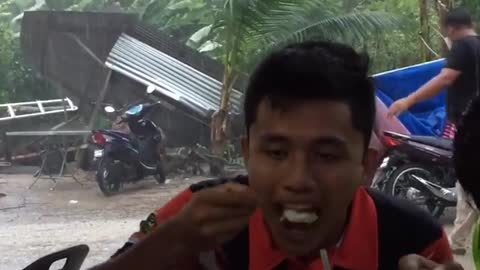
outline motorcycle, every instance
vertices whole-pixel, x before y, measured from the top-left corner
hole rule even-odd
[[[447,207],[455,207],[457,198],[455,191],[455,185],[456,179],[452,161],[453,149],[453,145],[451,140],[436,137],[426,136],[415,136],[405,135],[387,131],[384,134],[383,142],[387,149],[382,162],[373,180],[372,186],[390,195],[407,199],[422,207],[426,207],[433,217],[439,218]]]
[[[123,115],[120,122],[125,122],[127,123],[132,135],[122,132],[110,129],[103,129],[93,130],[91,138],[93,143],[101,150],[95,151],[94,155],[98,162],[98,167],[96,175],[97,182],[102,192],[107,196],[118,193],[123,183],[140,181],[147,176],[153,175],[156,180],[159,184],[163,184],[166,179],[163,167],[163,163],[159,151],[159,146],[162,141],[162,133],[153,121],[144,118],[158,103],[152,104],[141,104],[130,107]],[[111,112],[116,111],[112,106],[107,106],[104,111]]]

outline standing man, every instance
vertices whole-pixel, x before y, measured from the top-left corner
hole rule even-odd
[[[447,58],[446,65],[439,74],[418,90],[407,97],[401,99],[392,104],[388,111],[390,117],[399,115],[414,105],[432,98],[439,94],[447,87],[449,88],[447,95],[447,112],[448,122],[442,137],[453,139],[455,132],[455,126],[458,124],[463,112],[471,100],[479,90],[480,62],[480,39],[475,31],[471,16],[468,11],[462,8],[458,8],[453,10],[448,14],[444,23],[447,30],[447,36],[453,43],[451,49]],[[464,191],[461,186],[457,184],[458,194],[457,215],[454,228],[450,237],[451,243],[454,253],[461,255],[465,254],[466,250],[465,248],[466,240],[472,230],[474,218],[467,218],[473,215],[477,216],[473,209],[465,199]]]

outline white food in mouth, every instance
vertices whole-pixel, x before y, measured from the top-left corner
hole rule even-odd
[[[282,214],[281,221],[285,220],[292,223],[304,223],[309,224],[313,223],[318,219],[318,215],[315,212],[311,211],[300,211],[293,209],[284,209]]]

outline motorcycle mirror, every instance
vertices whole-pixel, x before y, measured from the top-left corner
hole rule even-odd
[[[111,106],[108,106],[104,107],[105,112],[110,113],[111,113],[115,112],[115,108]]]
[[[148,94],[152,94],[156,89],[156,87],[152,85],[149,85],[146,90],[146,91]]]

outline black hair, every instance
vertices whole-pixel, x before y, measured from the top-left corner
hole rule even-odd
[[[257,67],[251,77],[245,94],[244,109],[247,135],[251,126],[255,121],[259,104],[266,98],[270,101],[272,108],[284,109],[299,102],[310,100],[332,100],[346,103],[350,107],[353,127],[358,130],[364,135],[366,150],[368,146],[375,117],[375,102],[373,80],[368,76],[369,60],[367,54],[360,54],[348,46],[332,42],[320,41],[309,41],[301,43],[295,43],[268,55]]]
[[[459,182],[463,188],[473,199],[478,208],[480,205],[480,178],[479,161],[478,156],[480,152],[480,127],[479,123],[480,119],[480,98],[476,97],[470,104],[464,114],[458,126],[454,141],[454,165],[457,177]]]
[[[472,27],[473,25],[473,21],[471,16],[469,12],[466,8],[460,7],[459,8],[455,8],[450,11],[449,12],[445,18],[443,23],[445,26],[458,27]]]

